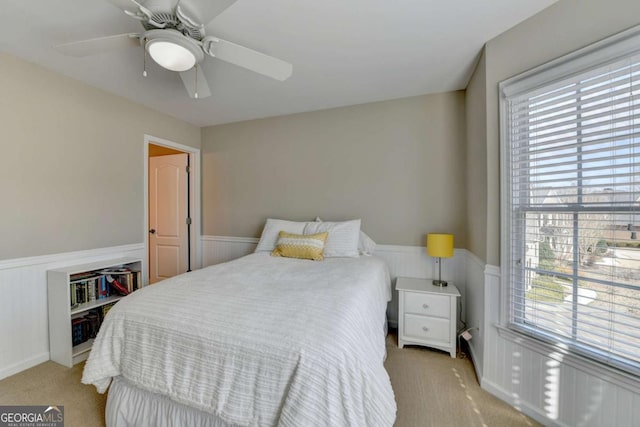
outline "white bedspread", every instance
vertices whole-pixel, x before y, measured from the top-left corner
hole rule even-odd
[[[257,253],[239,259],[182,275],[142,289],[121,300],[108,314],[95,341],[84,371],[82,383],[94,385],[103,393],[113,377],[120,375],[142,389],[167,396],[175,401],[216,415],[226,422],[244,426],[391,426],[395,421],[396,406],[389,378],[383,366],[385,355],[385,309],[391,295],[388,270],[384,262],[374,257],[331,258],[321,262],[272,257],[267,253]]]

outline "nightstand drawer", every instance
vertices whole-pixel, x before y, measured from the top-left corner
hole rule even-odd
[[[424,316],[408,314],[404,314],[404,335],[407,337],[423,340],[430,340],[439,341],[443,343],[450,343],[449,332],[449,328],[450,324],[448,319],[435,318]]]
[[[446,296],[420,293],[416,292],[403,292],[404,298],[404,304],[405,312],[408,313],[449,318],[450,316],[450,298]]]

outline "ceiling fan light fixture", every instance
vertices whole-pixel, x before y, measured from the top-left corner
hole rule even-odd
[[[151,57],[156,63],[164,68],[172,71],[181,72],[191,69],[196,64],[196,58],[191,51],[171,41],[158,40],[154,40],[148,43],[147,49]]]
[[[159,29],[147,31],[141,40],[147,40],[144,44],[146,50],[154,61],[163,68],[177,72],[183,72],[192,68],[203,60],[204,56],[201,47],[192,40],[186,37],[177,31],[170,29]]]

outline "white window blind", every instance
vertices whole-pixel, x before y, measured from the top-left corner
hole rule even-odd
[[[503,85],[503,121],[507,195],[503,213],[508,220],[506,266],[510,327],[564,345],[570,350],[628,371],[640,373],[640,55],[632,53],[581,70],[573,68],[571,61],[562,61],[564,76],[558,78],[553,72],[535,77],[535,84],[518,81],[518,90],[509,90],[508,83]]]

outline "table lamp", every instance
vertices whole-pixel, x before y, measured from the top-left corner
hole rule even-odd
[[[454,254],[453,249],[453,235],[449,234],[439,234],[429,233],[427,236],[427,252],[429,256],[435,257],[439,258],[438,262],[439,270],[438,280],[433,280],[432,284],[435,286],[447,286],[447,282],[441,279],[441,258],[453,257]]]

